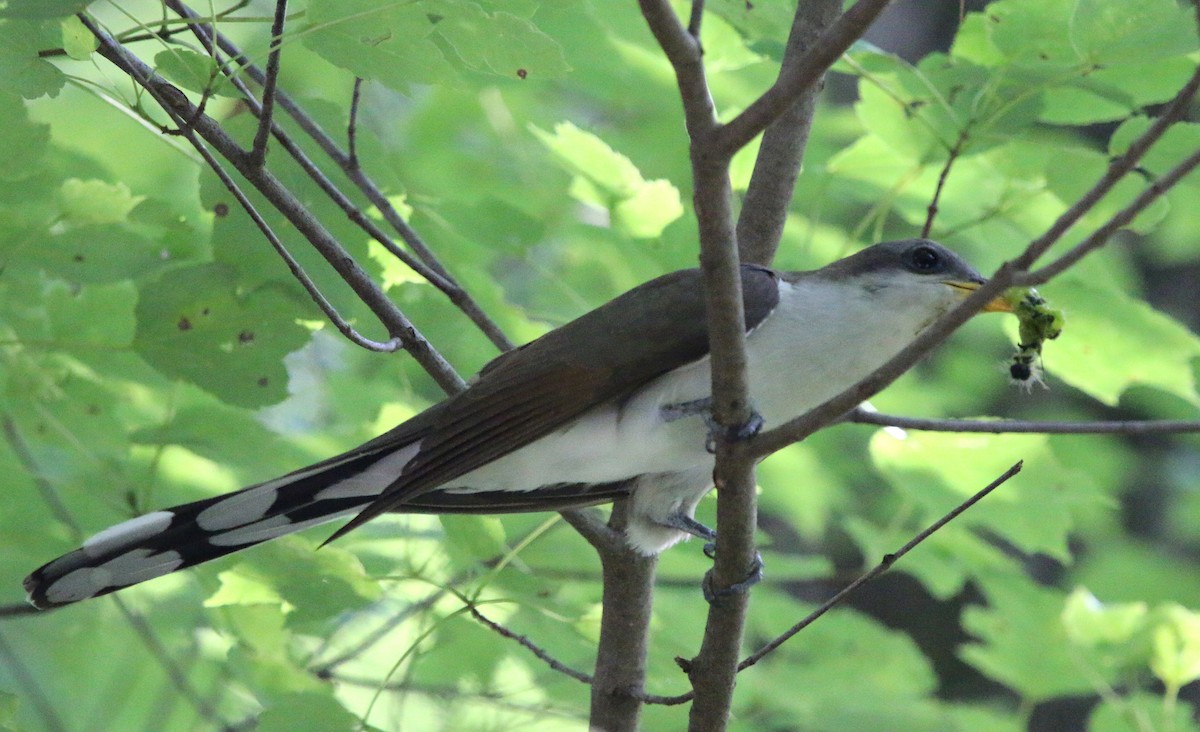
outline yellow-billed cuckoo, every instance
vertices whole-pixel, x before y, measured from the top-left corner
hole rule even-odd
[[[359,447],[288,475],[231,493],[150,513],[103,530],[75,550],[35,570],[24,582],[31,603],[45,609],[101,595],[340,517],[356,515],[336,536],[384,512],[443,513],[492,513],[557,510],[632,497],[627,542],[643,554],[656,554],[691,533],[711,538],[711,533],[692,518],[698,500],[710,490],[714,463],[704,405],[711,388],[701,273],[693,269],[666,274],[487,364],[466,389]],[[750,393],[765,428],[778,426],[839,392],[887,361],[932,322],[984,281],[974,269],[944,247],[924,239],[881,243],[815,271],[788,273],[751,265],[742,266]],[[987,309],[1010,310],[1001,300]]]

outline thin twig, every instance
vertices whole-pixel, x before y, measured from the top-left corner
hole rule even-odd
[[[723,128],[715,145],[721,153],[730,156],[743,147],[791,107],[810,86],[816,83],[826,71],[866,30],[891,0],[859,0],[842,14],[808,49],[787,74],[782,74],[771,87]]]
[[[755,664],[842,602],[855,591],[891,568],[897,561],[950,522],[962,514],[1004,483],[1021,471],[1024,461],[1019,461],[982,489],[947,513],[911,539],[895,552],[884,556],[878,564],[836,593],[803,619],[739,663],[736,669],[739,673]],[[640,699],[646,704],[667,705],[676,705],[688,702],[695,698],[695,691],[675,696],[642,695]]]
[[[221,164],[204,145],[196,141],[196,148],[210,168],[247,214],[283,261],[295,279],[299,282],[326,317],[348,340],[368,350],[387,353],[399,350],[402,345],[401,339],[395,336],[384,342],[376,341],[361,334],[340,315],[334,305],[326,298],[312,279],[282,242],[266,220]]]
[[[356,76],[353,85],[347,130],[347,138],[348,156],[347,163],[350,168],[357,170],[361,168],[357,152],[357,124],[360,105],[360,98],[363,79]]]
[[[1020,284],[1037,285],[1043,284],[1068,269],[1089,253],[1104,245],[1112,235],[1128,224],[1141,212],[1177,184],[1200,164],[1200,149],[1149,185],[1130,204],[1116,213],[1088,237],[1048,265],[1018,278]]]
[[[969,129],[965,128],[960,131],[957,141],[949,148],[948,157],[940,172],[932,198],[927,209],[927,216],[921,231],[921,238],[928,238],[935,218],[939,210],[938,205],[947,179],[951,169],[961,153],[969,137]]]
[[[1159,434],[1183,434],[1200,432],[1200,420],[1153,420],[1074,422],[1056,422],[1005,420],[937,419],[910,417],[872,412],[858,407],[848,415],[845,421],[849,422],[924,431],[965,433],[1008,434],[1113,434],[1136,435]]]
[[[700,42],[701,28],[705,4],[704,0],[693,0],[692,2],[687,30],[688,34],[694,38],[699,45]]]
[[[399,247],[385,232],[365,215],[360,208],[339,189],[279,125],[272,123],[269,128],[284,149],[319,188],[346,214],[349,219],[367,233],[393,255],[437,288],[444,291],[451,286],[444,276]],[[209,27],[196,25],[194,29],[196,36],[217,61],[230,83],[241,95],[251,113],[261,118],[265,110],[236,72],[236,57],[221,63],[217,47],[213,45]],[[271,97],[278,100],[283,94],[277,90]]]
[[[1032,242],[1025,252],[1013,262],[1019,270],[1026,271],[1081,218],[1089,211],[1127,174],[1133,169],[1148,150],[1169,128],[1185,116],[1200,85],[1200,65],[1189,79],[1148,129],[1131,143],[1125,152],[1112,161],[1102,176],[1092,188],[1074,202],[1042,235]]]
[[[250,166],[243,151],[218,123],[205,115],[199,115],[186,96],[125,49],[86,16],[80,15],[81,20],[100,41],[100,53],[145,89],[177,123],[190,118],[193,123],[184,130],[189,136],[193,129],[208,142],[270,201],[322,255],[388,329],[389,335],[400,338],[411,355],[445,390],[452,392],[463,389],[464,383],[440,354],[433,348],[378,286],[358,265],[333,236],[281,182],[267,170]]]
[[[259,123],[250,154],[250,164],[259,167],[264,166],[269,138],[272,130],[276,88],[279,74],[283,32],[286,18],[287,0],[276,0],[275,10],[271,32],[271,37],[263,87]]]
[[[430,279],[485,335],[499,350],[509,350],[514,346],[496,323],[490,319],[474,299],[450,275],[427,244],[399,213],[373,180],[360,169],[351,165],[348,154],[342,150],[332,137],[285,92],[277,90],[275,97],[277,103],[296,123],[343,171],[422,262],[442,279]],[[222,34],[213,31],[202,23],[196,22],[192,25],[196,34],[203,34],[233,59],[250,78],[261,84],[265,79],[263,71],[249,60],[238,47]],[[195,21],[201,17],[179,0],[164,0],[165,5],[185,19]],[[397,256],[389,244],[383,245]],[[418,267],[414,267],[414,271],[423,271]]]
[[[915,536],[894,553],[885,555],[877,565],[837,593],[798,623],[782,634],[742,661],[737,668],[739,672],[752,666],[799,632],[810,625],[863,585],[887,571],[896,562],[951,521],[959,516],[1004,483],[1020,472],[1023,466],[1023,461],[1018,461],[1001,475]]]
[[[38,682],[36,678],[25,665],[20,656],[8,643],[4,636],[0,634],[0,660],[6,670],[23,690],[24,696],[36,711],[48,732],[66,732],[68,727],[59,715],[57,705],[51,701],[49,696]]]
[[[526,636],[515,632],[483,615],[474,603],[464,598],[460,598],[467,602],[467,610],[477,621],[503,637],[513,640],[528,650],[545,663],[552,669],[580,682],[586,684],[592,684],[592,676],[568,666],[555,658]]]

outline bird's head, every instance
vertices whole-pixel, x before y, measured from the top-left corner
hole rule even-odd
[[[881,308],[899,308],[928,311],[932,318],[951,308],[985,283],[985,279],[958,255],[935,242],[923,239],[908,239],[877,244],[819,270],[823,276],[835,281],[852,282],[866,291]],[[1006,299],[998,297],[982,308],[986,312],[1013,312],[1013,307]]]

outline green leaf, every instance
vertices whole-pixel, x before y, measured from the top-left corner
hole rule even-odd
[[[1135,678],[1136,674],[1144,670],[1151,657],[1151,618],[1146,602],[1103,603],[1090,592],[1081,587],[1075,589],[1067,598],[1062,615],[1062,622],[1068,638],[1078,651],[1081,663],[1106,679],[1117,681]]]
[[[38,55],[37,24],[27,21],[0,22],[0,91],[16,94],[27,99],[33,99],[45,95],[56,96],[65,84],[66,76],[55,66]]]
[[[99,43],[97,38],[85,27],[78,17],[72,16],[63,20],[61,24],[63,47],[69,57],[78,60],[87,60],[98,47]]]
[[[472,70],[489,72],[502,77],[525,79],[548,79],[561,77],[570,71],[559,43],[542,32],[530,21],[502,11],[489,13],[475,3],[462,0],[443,0],[428,4],[427,12],[441,16],[434,25],[435,34],[446,40],[463,62]]]
[[[244,406],[262,406],[280,401],[286,395],[287,373],[281,359],[307,342],[309,331],[294,322],[295,308],[289,300],[266,287],[246,293],[235,292],[232,268],[214,264],[175,269],[141,288],[137,311],[137,332],[134,345],[138,353],[162,373],[197,384],[228,403]]]
[[[363,729],[361,723],[340,704],[334,696],[332,690],[325,690],[320,692],[284,695],[276,699],[263,712],[257,720],[255,728],[261,732],[293,732],[300,729],[317,729],[330,732],[352,732]]]
[[[986,529],[1025,552],[1047,554],[1063,561],[1071,560],[1067,541],[1072,525],[1072,507],[1076,502],[1096,500],[1084,476],[1062,467],[1054,458],[1043,435],[973,435],[925,432],[903,433],[880,430],[871,439],[871,457],[893,485],[925,510],[916,523],[923,527],[989,483],[1018,460],[1025,460],[1024,469],[945,530],[952,535],[961,533],[963,523]],[[1037,506],[1036,514],[1031,514],[1029,506]]]
[[[1146,626],[1148,608],[1145,602],[1116,603],[1104,604],[1084,588],[1076,588],[1067,599],[1063,612],[1063,623],[1069,639],[1073,642],[1085,646],[1094,646],[1127,643]]]
[[[257,547],[222,578],[222,587],[205,603],[212,606],[283,603],[288,607],[288,626],[300,629],[323,623],[332,617],[377,598],[380,591],[378,582],[368,576],[356,555],[334,546],[325,546],[318,551],[313,542],[299,536],[287,536]]]
[[[1170,690],[1177,690],[1187,684],[1200,678],[1200,614],[1174,603],[1169,603],[1157,610],[1158,620],[1153,631],[1153,655],[1150,661],[1150,667],[1154,674]]]
[[[308,7],[309,26],[302,33],[304,44],[331,63],[365,79],[377,80],[395,89],[406,90],[414,83],[430,83],[454,79],[454,68],[431,37],[434,25],[424,4],[397,3],[381,4],[372,0],[312,0]]]
[[[1091,681],[1081,670],[1075,657],[1071,654],[1061,619],[1064,598],[1058,591],[1036,585],[1013,572],[989,576],[983,586],[987,606],[970,606],[964,610],[963,627],[976,641],[963,646],[960,652],[962,658],[985,674],[1017,691],[1025,702],[1032,703],[1064,695],[1092,693]]]
[[[1141,0],[1133,4],[1120,0],[1078,0],[1074,5],[1069,36],[1070,43],[1083,58],[1096,65],[1110,65],[1130,62],[1141,63],[1193,52],[1198,48],[1194,10],[1169,0]]]
[[[1189,704],[1168,703],[1162,697],[1143,692],[1134,692],[1118,696],[1110,695],[1102,696],[1101,701],[1087,718],[1087,732],[1144,732],[1148,730],[1170,730],[1174,732],[1197,732],[1200,727],[1193,718],[1193,710]]]
[[[29,18],[56,18],[74,15],[81,12],[90,4],[92,0],[6,0],[4,4],[0,9],[0,17]]]
[[[1001,0],[988,5],[983,13],[989,38],[993,46],[1006,60],[1028,65],[1032,68],[1058,68],[1078,65],[1080,59],[1072,46],[1062,42],[1067,35],[1075,3],[1071,0]]]
[[[1060,279],[1042,289],[1045,296],[1066,313],[1066,326],[1060,339],[1046,343],[1042,358],[1051,380],[1059,379],[1110,405],[1115,405],[1126,390],[1135,385],[1152,386],[1194,403],[1200,403],[1192,368],[1192,360],[1200,355],[1200,338],[1178,322],[1116,287],[1081,281],[1074,276]]]
[[[0,129],[4,130],[4,134],[0,136],[0,180],[18,181],[30,177],[38,168],[38,163],[44,154],[49,138],[49,125],[31,122],[23,105],[19,98],[9,93],[0,93]]]
[[[443,515],[438,518],[444,529],[449,549],[464,566],[477,566],[479,561],[506,553],[508,549],[505,540],[505,532],[503,524],[499,519],[494,517],[463,515]]]
[[[99,180],[81,180],[77,178],[68,178],[62,183],[59,194],[63,215],[66,221],[74,225],[105,224],[114,224],[124,222],[134,207],[146,197],[132,195],[128,187],[120,182],[112,184]]]
[[[227,82],[226,78],[220,71],[213,56],[181,48],[172,48],[157,53],[154,58],[154,66],[164,77],[185,89],[202,94],[213,94],[236,98],[240,96]]]
[[[629,158],[617,152],[594,134],[582,130],[568,122],[556,124],[553,135],[534,126],[530,129],[553,154],[562,167],[576,176],[571,191],[578,200],[609,208],[613,216],[613,222],[629,235],[638,238],[652,238],[660,235],[665,227],[682,215],[683,211],[678,191],[668,180],[645,180],[638,169]]]
[[[70,287],[63,283],[53,283],[48,286],[46,304],[48,319],[54,341],[65,351],[87,351],[93,349],[128,349],[133,341],[136,325],[134,314],[138,294],[132,283],[125,281],[108,284],[95,284],[82,287]]]

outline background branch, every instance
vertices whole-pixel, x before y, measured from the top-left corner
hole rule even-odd
[[[764,133],[737,223],[736,233],[741,261],[769,265],[774,258],[786,223],[796,181],[799,174],[817,102],[823,88],[821,79],[803,90],[789,108],[768,126]],[[840,0],[812,0],[798,3],[781,65],[780,78],[801,62],[804,55],[837,18],[841,5]]]
[[[1000,420],[938,419],[912,417],[880,413],[857,407],[847,416],[846,421],[855,423],[894,427],[923,431],[1000,434],[1016,433],[1051,434],[1117,434],[1134,435],[1157,434],[1178,434],[1200,432],[1200,420],[1127,420],[1075,422]]]

